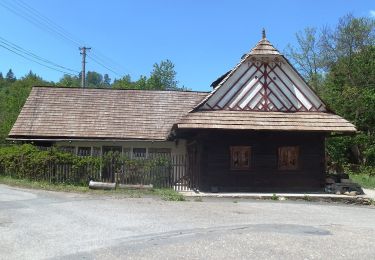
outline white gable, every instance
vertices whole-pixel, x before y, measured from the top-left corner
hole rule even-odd
[[[309,111],[320,111],[325,112],[326,108],[324,104],[320,99],[282,55],[264,38],[258,44],[219,84],[213,92],[200,105],[200,109],[207,110],[240,110],[263,111],[279,111],[286,112]]]

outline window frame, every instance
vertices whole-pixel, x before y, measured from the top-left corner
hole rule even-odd
[[[132,158],[135,159],[146,159],[148,156],[147,147],[133,147],[132,150]],[[144,152],[135,152],[135,150],[144,150]],[[139,156],[142,154],[144,154],[143,156]]]
[[[91,156],[92,154],[92,147],[90,146],[77,146],[77,156],[84,157]],[[90,154],[80,155],[79,153],[80,149],[82,149],[90,152],[88,153]]]
[[[240,146],[236,145],[238,146],[230,146],[230,170],[235,171],[243,171],[250,170],[251,168],[252,163],[251,162],[252,154],[252,150],[251,146]],[[245,156],[246,156],[246,153],[248,153],[247,160],[247,164],[243,164],[243,163],[242,159],[239,166],[235,166],[234,163],[235,156],[234,155],[235,152],[239,152],[240,153],[240,157]]]
[[[62,152],[69,153],[75,155],[76,155],[76,147],[74,146],[65,145],[63,146],[58,146],[58,150]]]
[[[300,146],[296,145],[291,145],[287,146],[282,146],[278,147],[277,154],[277,167],[278,171],[298,171],[300,168]],[[294,153],[295,153],[296,156],[295,161],[296,161],[295,165],[283,165],[281,159],[283,155],[282,154],[282,150],[285,149],[295,149]],[[288,153],[290,151],[286,151],[287,155],[288,156],[289,156]],[[290,161],[289,157],[288,159],[287,157],[287,161]]]

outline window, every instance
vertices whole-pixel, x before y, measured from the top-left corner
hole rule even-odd
[[[149,148],[148,151],[149,157],[153,158],[156,157],[167,157],[171,155],[171,149],[169,148]]]
[[[62,146],[57,148],[59,149],[58,150],[63,152],[72,153],[70,154],[75,154],[75,147],[73,146]]]
[[[281,170],[297,170],[298,168],[299,154],[299,147],[297,146],[287,146],[283,147],[279,147],[278,152],[278,169]]]
[[[101,148],[99,147],[93,147],[92,154],[92,156],[96,157],[100,157],[101,155]]]
[[[231,148],[230,146],[231,158],[231,169],[234,170],[245,170],[250,168],[250,163],[251,147],[249,146],[232,146]]]
[[[133,148],[133,158],[146,158],[146,148]]]
[[[91,147],[78,147],[77,155],[80,156],[90,156],[91,154]]]
[[[131,158],[132,152],[131,148],[124,147],[122,148],[123,152],[123,155],[128,158]]]

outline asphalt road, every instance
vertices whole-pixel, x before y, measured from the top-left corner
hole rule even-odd
[[[363,206],[351,206],[339,204],[323,204],[307,202],[278,201],[234,200],[213,199],[201,202],[168,202],[155,198],[130,198],[27,190],[0,185],[0,259],[177,259],[226,259],[230,258],[243,259],[359,259],[364,258],[375,259],[375,208]]]

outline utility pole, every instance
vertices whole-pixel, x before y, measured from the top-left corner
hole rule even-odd
[[[92,49],[87,47],[83,46],[85,47],[81,47],[78,49],[82,52],[79,53],[82,55],[82,64],[81,81],[81,87],[84,88],[85,88],[86,81],[85,76],[86,71],[85,73],[86,56],[86,51]]]

